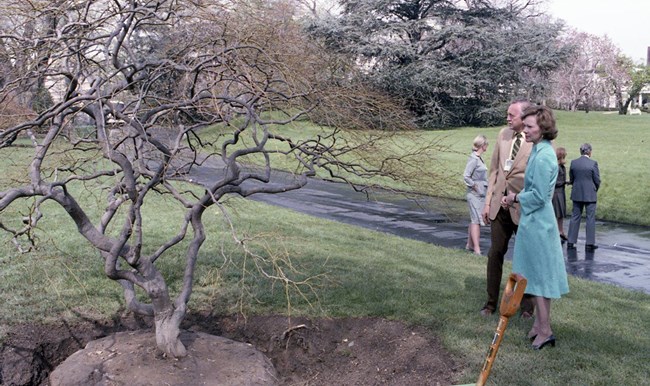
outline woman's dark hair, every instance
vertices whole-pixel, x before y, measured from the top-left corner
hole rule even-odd
[[[565,161],[567,153],[565,148],[563,147],[559,147],[555,149],[556,153],[556,156],[559,164],[565,164],[566,161]]]
[[[543,139],[549,140],[553,140],[557,137],[558,133],[555,120],[553,113],[551,109],[545,106],[538,105],[534,105],[526,108],[523,110],[521,118],[522,120],[529,116],[535,115],[537,122],[537,124],[541,130],[541,134]]]

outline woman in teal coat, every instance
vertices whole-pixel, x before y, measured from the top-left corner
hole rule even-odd
[[[533,295],[536,308],[535,322],[528,335],[532,342],[532,347],[539,350],[547,345],[554,346],[556,340],[550,325],[550,315],[551,299],[556,299],[569,292],[565,263],[557,224],[552,203],[552,199],[558,170],[558,166],[555,152],[550,141],[556,138],[558,132],[552,110],[544,106],[531,106],[523,111],[522,116],[526,141],[534,144],[526,167],[524,188],[519,194],[511,193],[503,198],[502,204],[505,208],[516,202],[520,203],[521,216],[515,242],[513,262],[513,272],[521,274],[527,279],[526,293]]]

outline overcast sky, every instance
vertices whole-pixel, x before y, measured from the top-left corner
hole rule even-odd
[[[607,35],[621,50],[623,54],[633,59],[635,63],[645,64],[647,48],[650,44],[650,0],[547,0],[549,13],[559,19],[563,19],[569,25],[580,31],[599,36]]]

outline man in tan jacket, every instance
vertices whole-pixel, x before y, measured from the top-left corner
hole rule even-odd
[[[487,272],[487,300],[481,311],[481,315],[487,316],[493,314],[497,308],[501,282],[504,257],[508,249],[508,244],[513,234],[516,233],[520,215],[519,203],[504,209],[501,205],[502,197],[509,192],[519,193],[524,187],[524,174],[528,158],[532,148],[531,143],[526,142],[523,132],[522,111],[531,104],[525,100],[515,100],[510,105],[507,111],[507,121],[508,127],[503,128],[498,134],[491,160],[484,209],[482,215],[486,224],[490,223],[491,231],[491,245],[488,253]],[[521,316],[526,317],[532,317],[534,309],[529,297],[525,297],[521,305]]]

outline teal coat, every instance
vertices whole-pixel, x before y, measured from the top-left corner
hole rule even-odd
[[[527,280],[526,294],[556,299],[569,292],[565,262],[555,216],[552,204],[552,198],[558,172],[558,165],[555,152],[550,142],[543,139],[539,144],[534,145],[525,171],[524,188],[517,196],[520,203],[521,216],[516,236],[513,261],[513,272],[522,274]]]

